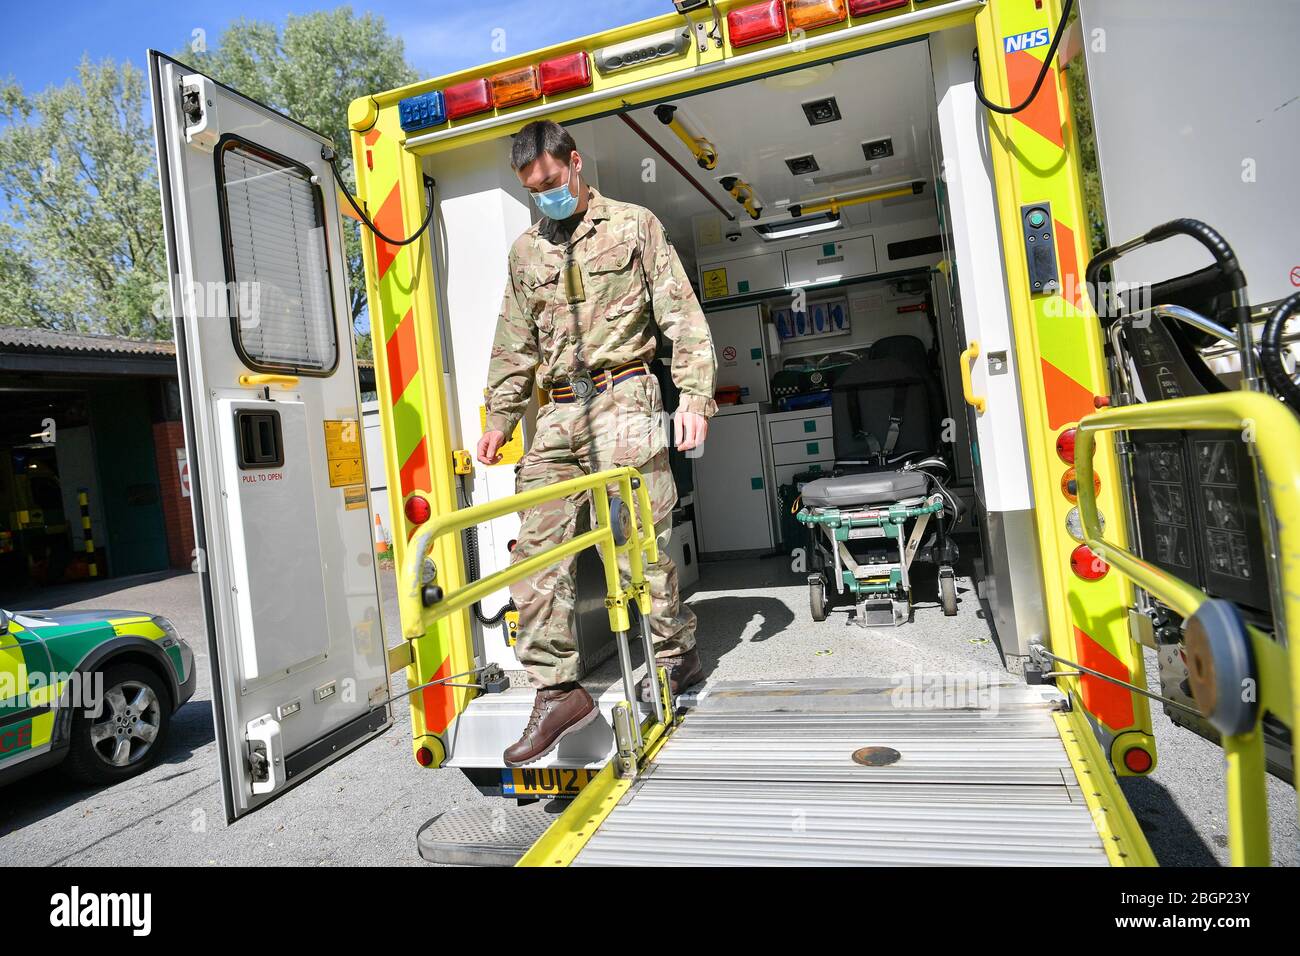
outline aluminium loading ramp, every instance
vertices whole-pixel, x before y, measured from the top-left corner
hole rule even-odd
[[[1151,864],[1155,861],[1083,714],[1066,710],[1064,696],[1053,687],[1024,685],[1005,674],[937,675],[916,673],[894,678],[860,678],[710,682],[678,698],[682,718],[633,780],[618,779],[610,765],[572,801],[517,806],[498,801],[446,812],[427,823],[417,838],[421,856],[438,863],[685,866],[764,865],[1061,865]]]
[[[1103,798],[1104,782],[1114,780],[1102,763],[1090,730],[1079,731],[1063,713],[1064,698],[1054,687],[1021,685],[1004,676],[982,686],[966,678],[925,675],[914,692],[902,692],[899,680],[851,679],[719,683],[704,689],[681,723],[572,859],[572,865],[1106,865],[1120,855],[1144,863],[1150,854],[1126,804]],[[1104,821],[1105,838],[1093,819]]]

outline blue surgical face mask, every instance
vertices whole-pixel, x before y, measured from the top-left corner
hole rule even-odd
[[[553,220],[561,220],[566,219],[573,215],[578,205],[578,197],[570,191],[569,187],[573,172],[571,168],[569,174],[564,184],[543,192],[532,194],[532,198],[542,215]]]

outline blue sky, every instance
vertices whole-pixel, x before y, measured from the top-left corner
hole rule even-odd
[[[227,24],[240,18],[282,21],[286,15],[333,8],[340,3],[281,0],[218,0],[200,5],[119,0],[67,0],[55,3],[21,3],[5,0],[5,29],[0,32],[0,76],[11,76],[31,91],[69,80],[84,53],[95,59],[128,59],[143,69],[145,50],[152,47],[171,53],[189,46],[193,30],[202,28],[214,43]],[[670,0],[564,0],[547,4],[539,0],[379,0],[350,4],[357,13],[371,12],[386,19],[390,32],[404,39],[408,61],[427,78],[673,10]],[[505,29],[506,54],[492,52],[492,30]]]

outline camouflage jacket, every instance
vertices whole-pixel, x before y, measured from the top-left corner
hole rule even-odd
[[[587,212],[565,244],[553,221],[543,218],[514,242],[508,257],[508,278],[488,368],[487,430],[499,430],[509,436],[522,415],[536,383],[549,390],[583,368],[594,371],[636,361],[652,361],[656,351],[653,321],[673,345],[671,374],[681,393],[679,409],[709,416],[717,411],[713,396],[716,365],[710,330],[682,265],[654,214],[641,206],[610,200],[591,188]]]

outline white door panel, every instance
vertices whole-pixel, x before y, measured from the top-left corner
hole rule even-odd
[[[150,53],[150,67],[193,498],[212,665],[213,697],[228,820],[249,813],[389,726],[386,650],[381,622],[343,246],[334,182],[320,152],[329,140],[158,53]]]

